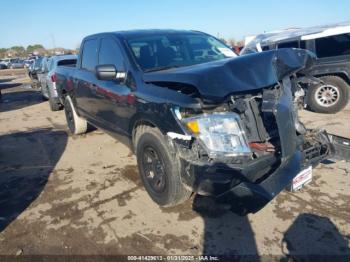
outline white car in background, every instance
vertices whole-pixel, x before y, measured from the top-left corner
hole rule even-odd
[[[42,96],[49,101],[51,111],[58,111],[63,107],[59,100],[57,91],[56,86],[56,78],[55,69],[59,66],[64,66],[75,67],[77,60],[77,55],[59,55],[57,56],[53,56],[47,59],[43,59],[40,72],[38,75],[38,79],[40,83]]]

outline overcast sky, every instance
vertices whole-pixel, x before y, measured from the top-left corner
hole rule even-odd
[[[348,21],[350,20],[350,1],[310,0],[249,1],[219,0],[136,0],[63,0],[59,1],[43,0],[1,0],[0,4],[1,8],[0,17],[0,47],[10,47],[16,45],[42,44],[47,48],[57,47],[76,48],[84,36],[98,32],[148,28],[190,29],[203,31],[217,36],[239,40],[245,36],[273,30],[294,27],[301,27]]]

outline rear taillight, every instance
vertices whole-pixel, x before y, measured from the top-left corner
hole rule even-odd
[[[54,75],[51,75],[51,80],[52,82],[56,82],[57,78],[56,74],[52,74]]]

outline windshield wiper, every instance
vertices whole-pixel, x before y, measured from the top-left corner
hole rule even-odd
[[[144,72],[149,72],[160,71],[169,69],[181,67],[177,65],[173,65],[171,66],[161,66],[149,69],[144,70]]]

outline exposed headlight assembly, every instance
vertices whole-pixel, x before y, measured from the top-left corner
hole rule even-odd
[[[202,141],[208,152],[210,158],[214,158],[226,156],[251,155],[251,151],[248,145],[246,137],[240,123],[241,120],[237,114],[230,112],[223,113],[202,114],[198,116],[180,119],[191,133]]]

